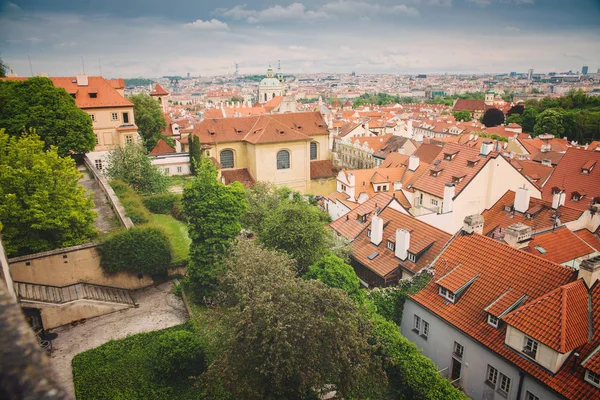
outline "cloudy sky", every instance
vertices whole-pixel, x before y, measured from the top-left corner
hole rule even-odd
[[[587,64],[592,72],[600,68],[600,0],[241,0],[19,0],[0,0],[0,57],[21,76],[30,76],[29,56],[34,74],[72,75],[82,71],[82,55],[86,74],[102,74],[107,77],[155,77],[165,75],[219,75],[232,73],[238,61],[241,73],[263,73],[270,62],[276,64],[280,58],[283,71],[292,73],[315,72],[402,73],[476,73],[522,71],[533,68],[537,71],[576,71]]]

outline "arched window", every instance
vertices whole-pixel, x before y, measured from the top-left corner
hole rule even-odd
[[[220,152],[220,162],[222,166],[223,169],[230,168],[234,168],[234,155],[232,150],[224,150]]]
[[[318,146],[316,142],[311,142],[310,145],[310,160],[317,160],[318,158]]]
[[[286,150],[280,150],[277,154],[277,169],[289,169],[290,167],[290,153]]]

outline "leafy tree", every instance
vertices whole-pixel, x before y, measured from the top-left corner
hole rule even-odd
[[[329,216],[319,209],[304,202],[284,202],[264,219],[259,234],[259,240],[267,247],[285,252],[297,261],[297,267],[300,274],[304,273],[309,266],[327,253],[327,234],[324,226]]]
[[[484,114],[482,119],[482,123],[487,127],[492,127],[497,126],[503,124],[505,120],[504,113],[500,110],[496,108],[489,108]]]
[[[238,102],[242,103],[244,101],[243,97],[233,95],[229,100],[229,101],[234,103]]]
[[[0,57],[0,77],[6,77],[6,72],[8,69],[6,65]]]
[[[185,215],[188,219],[189,225],[189,235],[192,241],[190,249],[190,263],[188,267],[189,285],[194,294],[197,298],[206,295],[210,295],[215,287],[217,275],[221,266],[221,261],[228,251],[231,240],[239,234],[242,228],[240,219],[246,209],[244,188],[238,181],[226,186],[217,180],[217,170],[210,159],[202,156],[197,172],[196,178],[184,188],[182,203]]]
[[[5,128],[7,133],[11,136],[18,137],[25,133],[36,133],[45,143],[46,149],[56,145],[58,155],[65,156],[74,153],[84,153],[94,149],[96,142],[96,137],[92,128],[92,122],[90,116],[76,106],[75,101],[64,89],[55,87],[49,78],[35,77],[21,81],[12,80],[0,81],[0,128]]]
[[[380,363],[374,353],[375,348],[367,341],[372,328],[365,315],[359,311],[355,303],[340,290],[328,288],[321,282],[296,278],[293,262],[284,254],[262,248],[249,241],[240,241],[227,260],[227,272],[220,278],[220,289],[224,304],[230,306],[229,312],[231,324],[226,341],[225,349],[210,366],[205,377],[212,398],[233,399],[309,399],[336,390],[338,398],[375,398],[385,386],[385,376],[382,372]]]
[[[192,175],[196,175],[196,166],[199,165],[202,154],[201,149],[201,145],[199,139],[196,135],[191,135],[189,145],[190,169]]]
[[[340,258],[333,254],[330,254],[323,257],[309,267],[308,272],[303,276],[307,279],[315,279],[320,281],[330,287],[344,290],[351,298],[357,298],[360,287],[360,282],[353,268],[347,264]]]
[[[506,118],[506,124],[515,123],[521,125],[522,125],[522,116],[519,114],[512,114]]]
[[[557,110],[551,109],[547,109],[538,115],[536,119],[536,123],[534,127],[533,132],[536,136],[546,133],[556,136],[560,137],[565,131],[563,113]]]
[[[198,335],[186,330],[171,330],[165,332],[160,336],[156,340],[154,351],[154,367],[158,376],[163,379],[184,379],[190,376],[198,376],[205,370],[205,352],[203,344]]]
[[[118,148],[110,152],[108,156],[108,166],[105,172],[109,178],[115,180],[121,180],[128,184],[137,192],[143,194],[149,194],[162,193],[166,192],[169,184],[169,179],[161,172],[157,166],[153,165],[151,159],[146,155],[146,151],[141,145],[131,143]]]
[[[512,107],[511,107],[507,113],[507,116],[511,116],[516,114],[521,115],[523,114],[525,107],[523,104],[518,104]]]
[[[2,234],[8,256],[12,257],[76,245],[89,241],[95,234],[94,221],[97,215],[93,210],[94,205],[92,199],[78,182],[81,177],[72,158],[61,158],[54,146],[44,151],[45,143],[36,135],[26,134],[18,138],[12,137],[0,129],[0,219],[3,225]]]
[[[148,94],[142,93],[128,97],[134,103],[134,112],[136,125],[139,127],[138,131],[143,140],[144,145],[148,151],[151,151],[156,145],[158,141],[162,136],[161,132],[166,128],[166,120],[162,114],[162,110],[160,104]]]
[[[471,121],[471,116],[470,112],[465,110],[460,110],[462,111],[457,111],[453,113],[453,115],[457,121],[467,121],[465,122]]]
[[[536,123],[537,119],[537,115],[539,114],[539,110],[535,107],[531,106],[526,107],[521,116],[522,120],[522,125],[523,131],[529,133],[533,133],[534,127]]]
[[[251,188],[246,188],[246,202],[248,207],[241,220],[243,227],[252,231],[257,234],[260,234],[262,225],[264,219],[275,210],[284,202],[289,201],[290,189],[286,187],[278,187],[272,183],[259,181]],[[293,201],[303,201],[300,196],[293,196]]]

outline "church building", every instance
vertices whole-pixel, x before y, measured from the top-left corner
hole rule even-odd
[[[279,64],[278,73],[275,75],[271,66],[269,66],[266,76],[259,84],[258,93],[258,103],[266,103],[274,98],[279,96],[283,96],[285,92],[285,87],[283,81],[283,76],[280,71],[281,69]]]

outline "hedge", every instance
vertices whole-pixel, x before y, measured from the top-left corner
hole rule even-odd
[[[155,195],[147,196],[142,199],[145,206],[150,212],[157,214],[171,214],[174,205],[181,197],[180,195],[169,193],[165,194],[159,194]]]
[[[123,271],[138,273],[157,274],[166,272],[171,264],[172,258],[172,252],[171,245],[167,236],[161,228],[150,225],[136,226],[126,231],[119,231],[107,237],[101,244],[99,248],[101,260],[101,266],[108,272],[113,273]]]
[[[142,199],[131,187],[121,180],[111,180],[110,184],[115,192],[124,208],[126,213],[131,219],[134,224],[140,224],[149,222],[151,218],[150,213],[143,203]]]
[[[93,399],[102,400],[125,399],[129,400],[164,399],[195,399],[202,398],[201,389],[197,388],[198,381],[187,377],[200,375],[206,368],[204,360],[205,348],[191,323],[187,323],[162,330],[133,335],[123,339],[110,341],[101,346],[76,355],[72,360],[73,377],[76,399],[81,400]],[[179,363],[176,362],[178,356],[183,357]]]
[[[171,210],[171,215],[176,219],[183,222],[186,222],[186,218],[183,212],[183,206],[180,198],[173,205],[173,206]]]

